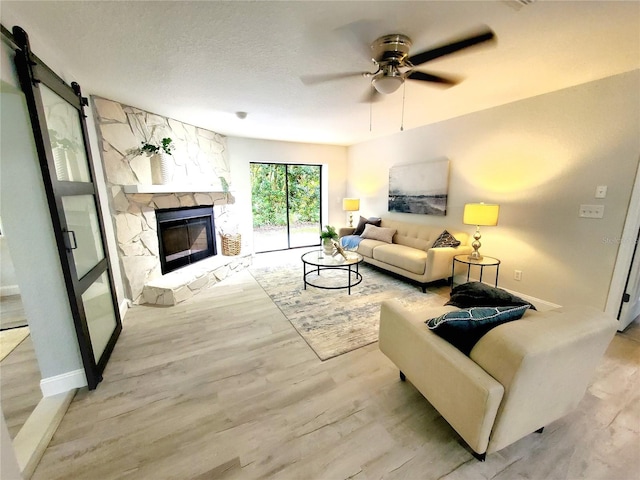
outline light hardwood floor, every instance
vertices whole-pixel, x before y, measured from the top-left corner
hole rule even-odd
[[[27,320],[25,315],[21,297],[20,295],[12,295],[8,296],[4,296],[0,297],[0,330],[27,326]]]
[[[640,392],[638,388],[639,342],[617,334],[599,370],[595,381],[577,410],[546,428],[542,434],[533,434],[479,463],[458,436],[411,384],[398,380],[398,371],[373,344],[322,363],[247,271],[241,272],[181,304],[168,308],[142,306],[133,308],[126,316],[123,331],[98,390],[78,392],[36,471],[33,479],[242,479],[265,478],[290,479],[617,479],[637,479],[640,473]]]
[[[29,416],[38,404],[42,397],[40,386],[41,373],[35,355],[33,344],[29,335],[5,358],[0,361],[0,401],[5,419],[11,438],[15,437]]]

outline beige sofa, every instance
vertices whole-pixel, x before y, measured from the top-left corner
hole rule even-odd
[[[393,229],[397,232],[393,236],[392,243],[371,239],[363,239],[358,246],[357,252],[364,256],[364,261],[375,266],[411,280],[421,285],[423,292],[426,291],[426,284],[434,281],[451,277],[453,258],[456,255],[471,253],[472,249],[468,244],[469,237],[467,233],[449,231],[461,244],[457,247],[432,248],[433,243],[445,229],[443,227],[424,225],[392,220],[382,219],[380,227]],[[353,234],[355,228],[339,228],[339,237]],[[458,268],[463,268],[461,263]]]
[[[401,379],[408,378],[472,449],[476,457],[482,460],[486,454],[498,451],[533,432],[537,431],[573,410],[581,400],[593,374],[617,328],[617,322],[600,311],[586,307],[566,308],[544,312],[528,310],[522,319],[503,324],[492,329],[477,342],[468,356],[428,329],[424,322],[457,307],[446,307],[408,311],[395,301],[382,303],[380,317],[379,348],[400,370]]]

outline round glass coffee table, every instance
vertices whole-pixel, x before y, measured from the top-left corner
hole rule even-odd
[[[362,282],[362,276],[359,272],[359,264],[363,261],[363,257],[359,253],[351,251],[345,251],[346,258],[339,254],[332,255],[323,253],[322,250],[308,252],[302,255],[304,289],[306,290],[307,285],[323,289],[348,289],[348,294],[351,294],[351,288]],[[332,278],[332,282],[320,283],[319,281],[322,270],[345,270],[347,273],[346,278]]]

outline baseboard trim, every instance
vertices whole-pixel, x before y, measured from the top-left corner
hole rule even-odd
[[[13,444],[17,460],[22,474],[22,478],[26,480],[30,479],[34,472],[52,437],[65,414],[77,390],[73,389],[64,393],[44,398],[38,404],[14,439]]]
[[[5,286],[0,286],[0,297],[2,297],[16,295],[20,294],[20,289],[18,285],[9,285]]]
[[[545,311],[557,309],[562,307],[562,306],[545,300],[515,291],[503,288],[504,290],[525,300],[531,303],[536,307],[538,311]]]
[[[74,371],[69,372],[59,375],[45,378],[40,381],[40,387],[44,397],[49,397],[70,391],[75,389],[84,387],[88,385],[85,373],[83,369],[79,369]]]
[[[124,319],[127,312],[129,308],[132,303],[131,300],[125,298],[120,304],[119,306],[120,318]]]

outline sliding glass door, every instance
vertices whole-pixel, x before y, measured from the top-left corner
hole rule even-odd
[[[309,246],[319,245],[321,202],[321,166],[317,165],[258,163],[251,163],[252,208],[253,212],[254,246],[256,252],[262,252]]]

